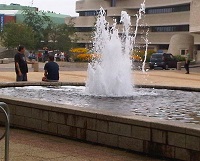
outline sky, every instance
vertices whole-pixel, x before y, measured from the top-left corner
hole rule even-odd
[[[0,0],[0,4],[7,4],[14,3],[19,4],[25,6],[31,6],[39,8],[39,10],[50,11],[54,11],[55,13],[59,13],[68,15],[73,16],[78,16],[75,11],[75,8],[76,0]],[[32,4],[33,1],[33,6]]]

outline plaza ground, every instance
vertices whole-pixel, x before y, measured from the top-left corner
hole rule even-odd
[[[66,139],[53,136],[46,135],[24,130],[18,129],[11,129],[10,148],[10,160],[13,161],[162,161],[166,159],[157,159],[147,156],[135,153],[128,152],[117,149],[113,149],[96,145]],[[185,74],[185,69],[179,70],[152,70],[144,73],[140,71],[132,71],[133,79],[133,84],[171,86],[200,88],[200,67],[196,66],[195,68],[191,68],[191,74]],[[85,66],[77,68],[74,67],[72,68],[67,67],[69,64],[65,66],[65,64],[60,64],[61,67],[60,72],[60,81],[65,82],[85,82],[87,77],[87,70]],[[15,82],[14,63],[8,64],[0,64],[0,82]],[[29,71],[28,77],[29,81],[34,82],[41,81],[43,74],[43,68],[44,64],[40,62],[40,68],[39,72],[34,72],[29,64]],[[3,159],[4,140],[0,140],[0,160],[4,161]],[[0,127],[0,136],[2,133],[4,128]]]
[[[200,87],[200,67],[196,66],[195,68],[190,68],[190,74],[185,74],[185,70],[183,68],[180,70],[150,70],[144,73],[141,71],[137,70],[132,72],[132,80],[133,84],[150,85],[174,86],[185,87],[192,87],[196,88]],[[85,82],[87,78],[87,70],[86,66],[81,67],[70,67],[69,69],[69,64],[71,64],[66,62],[67,65],[66,65],[62,63],[60,65],[60,81],[63,82]],[[16,78],[15,79],[14,64],[12,63],[10,64],[0,64],[0,82],[14,82]],[[29,66],[28,81],[32,82],[36,82],[41,81],[41,80],[43,76],[43,69],[44,63],[39,63],[39,67],[40,65],[39,72],[33,72],[33,70],[29,64]]]

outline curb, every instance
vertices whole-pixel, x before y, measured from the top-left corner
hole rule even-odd
[[[85,83],[83,82],[13,82],[11,83],[0,83],[0,88],[12,87],[16,87],[33,86],[85,86]],[[154,85],[146,85],[136,84],[132,86],[135,86],[133,87],[140,88],[146,88],[163,89],[174,90],[191,91],[196,92],[200,92],[200,88],[186,87],[170,86]]]

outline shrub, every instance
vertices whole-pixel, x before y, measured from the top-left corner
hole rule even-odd
[[[174,56],[177,60],[178,61],[185,61],[185,57],[181,55],[177,55],[175,56]]]
[[[74,59],[75,62],[90,62],[92,60],[93,56],[92,54],[79,54],[75,56]]]
[[[86,54],[89,50],[86,48],[73,48],[69,51],[76,54]]]
[[[134,53],[133,54],[132,58],[137,61],[138,61],[139,58],[139,61],[143,61],[145,56],[145,50],[138,50],[140,51],[136,50],[132,52]],[[150,60],[151,55],[156,52],[153,50],[148,50],[147,53],[147,57],[146,62],[149,62]]]
[[[135,61],[142,61],[142,57],[138,55],[132,55],[132,59]]]

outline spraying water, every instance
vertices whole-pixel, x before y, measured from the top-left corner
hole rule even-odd
[[[141,18],[142,12],[144,12],[145,8],[143,3],[137,15],[136,28],[134,36],[130,36],[130,32],[131,20],[130,16],[124,11],[122,11],[121,16],[121,22],[123,26],[123,31],[121,36],[119,36],[119,32],[116,26],[116,21],[111,28],[109,24],[105,18],[105,11],[101,7],[96,23],[96,30],[94,38],[94,51],[98,54],[97,58],[88,65],[88,78],[86,82],[86,93],[96,96],[122,97],[131,96],[133,91],[132,84],[132,79],[131,70],[132,62],[130,58],[134,46],[138,28],[139,21]]]

